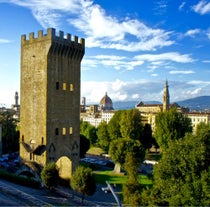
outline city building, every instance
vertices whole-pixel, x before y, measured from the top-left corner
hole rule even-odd
[[[96,104],[92,105],[86,105],[86,98],[82,96],[81,105],[80,119],[91,124],[93,126],[98,127],[101,122],[104,121],[107,123],[110,121],[113,116],[115,112],[111,98],[105,92],[105,94],[100,101],[99,105]]]
[[[197,125],[201,123],[205,123],[206,124],[210,123],[210,113],[200,112],[188,112],[190,113],[186,113],[187,117],[191,119],[193,130],[194,134],[196,131]]]
[[[153,131],[155,128],[155,118],[157,113],[165,111],[168,111],[170,108],[175,107],[180,111],[183,111],[183,109],[177,104],[176,103],[170,104],[170,98],[168,86],[168,81],[166,80],[163,93],[163,103],[161,104],[144,104],[142,101],[137,104],[136,107],[140,112],[142,119],[143,124],[150,124]]]
[[[206,123],[210,123],[210,113],[200,112],[190,112],[188,108],[181,107],[176,103],[170,104],[170,98],[168,86],[168,81],[166,81],[165,84],[163,94],[163,103],[161,104],[144,104],[143,102],[139,102],[136,106],[136,108],[140,111],[142,119],[143,124],[150,124],[153,131],[154,131],[155,127],[155,118],[157,114],[157,113],[169,110],[171,108],[176,108],[178,112],[180,112],[184,114],[186,116],[191,119],[193,130],[193,132],[195,132],[197,125],[202,122]]]
[[[64,32],[59,31],[57,36],[55,28],[48,28],[46,34],[43,34],[43,31],[39,31],[37,37],[31,32],[28,39],[25,34],[21,36],[21,72],[20,127],[20,155],[21,161],[27,164],[35,163],[41,166],[45,166],[49,162],[54,161],[58,165],[61,178],[70,178],[75,169],[79,164],[80,134],[80,71],[81,63],[85,50],[85,42],[83,38],[79,40],[77,36],[71,37],[70,33],[64,36]]]

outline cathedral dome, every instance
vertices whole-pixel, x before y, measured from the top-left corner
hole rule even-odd
[[[101,99],[100,104],[102,110],[113,110],[113,106],[111,98],[107,95],[107,92],[104,97]]]

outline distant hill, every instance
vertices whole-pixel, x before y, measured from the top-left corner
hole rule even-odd
[[[135,108],[135,107],[138,102],[132,101],[119,101],[117,102],[113,102],[113,106],[115,110],[123,110]],[[146,101],[142,103],[146,104],[161,104],[161,102],[155,101]]]
[[[208,110],[209,112],[210,108],[210,96],[201,96],[199,97],[193,98],[177,102],[180,106],[184,107],[188,107],[191,110],[195,110],[204,111]]]
[[[192,110],[203,111],[210,111],[210,96],[202,96],[198,97],[184,100],[182,101],[178,101],[177,103],[182,107],[188,107],[192,112]],[[122,102],[118,101],[119,102],[113,102],[113,106],[115,110],[123,110],[135,108],[135,107],[138,102],[132,101],[126,101]],[[145,102],[143,101],[144,104],[161,104],[161,102],[155,101],[147,101]]]

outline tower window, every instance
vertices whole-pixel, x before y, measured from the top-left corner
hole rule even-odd
[[[56,82],[56,90],[59,90],[59,82]]]
[[[63,83],[63,90],[66,90],[66,83]]]
[[[73,134],[73,127],[70,127],[69,130],[69,134]]]
[[[55,135],[58,135],[59,133],[59,129],[57,127],[55,130]]]
[[[63,128],[62,130],[62,134],[65,135],[66,135],[66,128]]]
[[[74,91],[74,87],[73,84],[70,84],[70,91]]]

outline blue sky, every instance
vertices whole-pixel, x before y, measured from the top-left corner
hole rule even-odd
[[[85,96],[88,103],[99,103],[106,91],[113,101],[162,101],[163,86],[168,79],[170,94],[170,100],[173,102],[203,95],[210,95],[210,1],[204,0],[134,0],[130,1],[126,0],[25,0],[0,0],[0,104],[9,106],[14,103],[15,90],[20,92],[20,35],[43,30],[45,34],[47,28],[54,27],[57,32],[60,30],[85,39],[86,43],[86,50],[81,67],[81,96]]]

